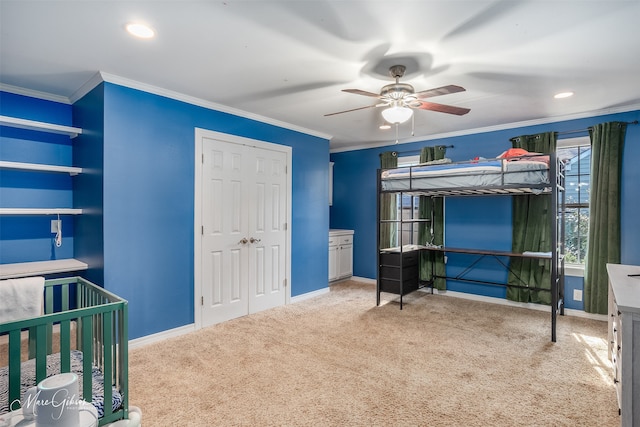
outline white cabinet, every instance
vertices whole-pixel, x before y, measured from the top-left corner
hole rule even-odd
[[[329,262],[328,260],[329,267],[329,274],[328,276],[329,282],[334,281],[338,279],[338,246],[337,241],[339,240],[335,237],[333,238],[329,237]]]
[[[73,259],[60,259],[58,260],[39,261],[9,264],[0,264],[0,279],[83,270],[88,269],[86,263]],[[5,116],[0,116],[0,126],[31,130],[41,132],[66,135],[70,138],[74,138],[83,132],[78,128]],[[83,173],[82,169],[77,167],[8,161],[0,159],[0,169],[10,169],[35,172],[59,173],[68,174],[74,176]],[[53,206],[49,208],[10,208],[0,207],[0,215],[12,216],[21,215],[81,215],[83,210],[65,207]]]
[[[640,350],[640,297],[640,266],[607,264],[609,282],[608,307],[609,311],[608,322],[608,344],[609,356],[613,366],[613,380],[615,385],[621,417],[621,426],[628,427],[640,425]]]
[[[353,275],[353,230],[330,230],[329,235],[329,282],[350,277]]]

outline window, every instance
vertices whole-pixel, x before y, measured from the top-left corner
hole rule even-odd
[[[397,206],[401,206],[401,219],[408,220],[414,218],[419,218],[419,197],[412,197],[407,194],[403,194],[401,200],[399,193]],[[402,240],[403,244],[407,244],[411,243],[416,244],[418,243],[418,228],[417,224],[408,222],[403,224],[402,229]],[[411,156],[406,156],[398,157],[398,167],[407,167],[419,164],[420,155],[413,155]]]
[[[558,140],[557,156],[565,165],[565,199],[566,203],[565,210],[565,263],[584,265],[588,244],[589,206],[590,198],[590,175],[591,149],[589,136],[578,138]]]

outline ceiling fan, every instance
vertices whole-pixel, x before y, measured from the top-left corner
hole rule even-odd
[[[383,118],[391,123],[402,123],[409,119],[413,113],[413,109],[421,109],[457,115],[463,115],[468,113],[471,109],[429,102],[422,99],[465,91],[463,87],[455,85],[451,85],[415,92],[413,86],[405,83],[400,83],[399,80],[404,75],[406,67],[402,65],[394,65],[388,70],[391,77],[395,78],[395,83],[385,85],[378,94],[358,89],[342,89],[345,92],[377,98],[382,102],[376,104],[328,114],[324,116],[330,116],[364,109],[378,107],[389,107],[382,111]]]

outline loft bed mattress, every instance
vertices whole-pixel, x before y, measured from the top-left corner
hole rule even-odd
[[[549,183],[549,167],[546,162],[525,160],[511,161],[504,159],[497,159],[488,161],[449,163],[401,168],[385,170],[381,173],[381,187],[383,191],[410,191],[473,188],[492,188],[522,186],[542,186]]]
[[[99,418],[104,417],[104,378],[102,373],[95,365],[92,369],[92,404],[97,409]],[[24,396],[28,389],[36,385],[35,364],[35,359],[31,359],[21,363],[21,396]],[[10,406],[10,402],[8,402],[8,367],[2,367],[0,370],[0,415],[9,412]],[[71,350],[71,372],[75,373],[78,377],[79,389],[80,397],[83,393],[83,352],[76,350]],[[60,372],[60,353],[55,353],[47,356],[47,366],[46,370],[51,376]],[[122,397],[120,393],[116,388],[112,387],[112,410],[115,411],[120,408],[122,401]]]

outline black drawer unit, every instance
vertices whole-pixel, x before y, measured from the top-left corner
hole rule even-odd
[[[378,292],[386,292],[401,295],[405,295],[418,289],[419,287],[419,250],[413,250],[405,252],[381,252],[379,256],[378,285]]]

